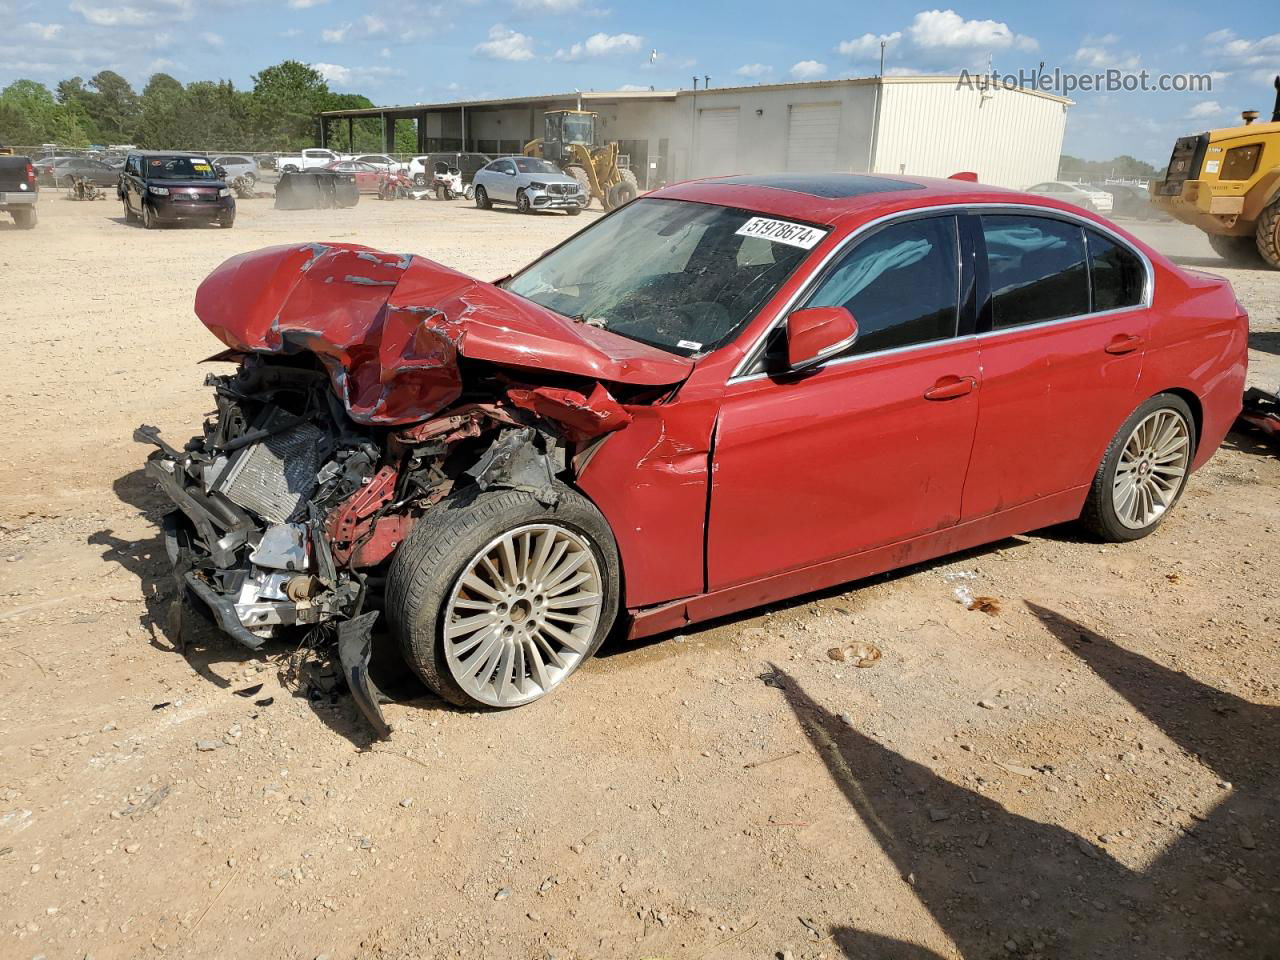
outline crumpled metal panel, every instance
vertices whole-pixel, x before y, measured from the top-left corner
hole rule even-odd
[[[384,253],[354,244],[312,244],[271,247],[234,257],[222,264],[198,287],[195,307],[197,315],[220,340],[233,350],[283,353],[310,351],[321,359],[353,420],[372,425],[409,424],[429,417],[456,401],[462,389],[457,357],[641,386],[659,386],[680,383],[692,368],[691,361],[560,316],[513,294],[420,257]]]

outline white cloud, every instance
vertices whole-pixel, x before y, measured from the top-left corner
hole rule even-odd
[[[934,10],[918,12],[907,31],[915,45],[923,50],[974,50],[987,51],[1013,49],[1028,51],[1038,49],[1038,43],[1034,38],[1014,33],[1006,23],[992,20],[966,20],[953,10]]]
[[[223,37],[217,33],[209,32],[203,32],[201,36],[205,43],[212,47],[217,48],[223,47],[225,42]]]
[[[751,79],[759,79],[773,75],[773,66],[757,63],[751,64],[745,64],[736,69],[734,73],[738,76]]]
[[[321,74],[328,83],[340,86],[363,82],[378,81],[393,77],[403,76],[404,72],[398,69],[380,66],[362,67],[348,67],[340,64],[322,63],[312,63],[311,66]]]
[[[1210,45],[1210,54],[1242,66],[1258,66],[1274,68],[1280,64],[1280,32],[1253,40],[1241,38],[1228,28],[1209,34],[1206,39]]]
[[[1098,69],[1116,68],[1126,70],[1136,70],[1141,62],[1141,58],[1138,54],[1130,52],[1121,53],[1107,46],[1099,45],[1085,45],[1077,49],[1074,56],[1076,62]]]
[[[876,34],[868,32],[857,38],[841,42],[836,49],[838,53],[854,60],[865,60],[878,57],[880,52],[880,46],[882,42],[890,45],[902,38],[902,34],[899,30],[888,34]]]
[[[153,73],[156,72],[163,72],[178,66],[173,60],[165,58],[156,58],[151,61],[148,66],[148,71]]]
[[[629,33],[622,33],[611,35],[602,32],[591,35],[584,43],[575,43],[567,49],[558,49],[553,59],[571,62],[592,58],[602,57],[620,53],[640,51],[643,45],[643,37]]]
[[[827,65],[814,60],[804,60],[796,63],[790,69],[790,74],[798,80],[813,80],[821,77],[827,73]]]
[[[288,7],[295,9],[305,9],[317,6],[328,1],[326,0],[288,0]]]
[[[520,10],[557,14],[561,14],[579,10],[582,5],[582,0],[515,0],[515,7]]]
[[[636,84],[624,84],[617,89],[622,92],[634,92],[649,91],[653,89],[652,86]]]
[[[44,24],[33,22],[29,22],[24,25],[25,32],[38,38],[46,41],[55,39],[62,31],[64,27],[60,24]]]
[[[379,17],[371,15],[361,17],[361,21],[367,34],[372,35],[383,33],[388,30],[388,25],[385,20]]]
[[[1191,107],[1187,114],[1187,118],[1201,118],[1220,115],[1225,112],[1221,104],[1216,101],[1201,101]]]
[[[159,22],[183,21],[190,20],[194,13],[194,0],[134,0],[130,2],[112,4],[88,0],[73,0],[69,6],[70,10],[83,16],[85,20],[98,26],[149,26]]]
[[[324,43],[335,44],[344,43],[353,26],[349,22],[340,26],[322,30],[321,34],[321,38]]]
[[[501,24],[496,24],[490,28],[487,41],[477,44],[474,48],[474,54],[490,59],[513,61],[525,61],[533,58],[532,37],[509,29]]]

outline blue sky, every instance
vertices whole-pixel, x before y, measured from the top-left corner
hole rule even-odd
[[[319,0],[0,0],[0,87],[21,76],[52,84],[64,77],[114,68],[140,87],[158,69],[184,80],[229,79],[242,86],[262,67],[290,57],[317,65],[337,91],[364,93],[379,104],[426,102],[584,89],[688,88],[694,75],[711,75],[712,86],[868,75],[876,72],[881,39],[888,40],[886,73],[984,71],[989,59],[1000,73],[1044,68],[1089,73],[1110,68],[1213,76],[1211,92],[1074,93],[1077,104],[1069,113],[1066,152],[1101,160],[1124,152],[1163,165],[1177,135],[1233,122],[1246,107],[1268,112],[1275,97],[1270,78],[1280,72],[1280,23],[1275,0],[1244,0],[1231,4],[1081,2],[1070,4],[991,2],[941,6],[889,0],[872,5],[763,0],[716,4],[671,0],[618,4],[610,0],[454,0],[450,2]]]

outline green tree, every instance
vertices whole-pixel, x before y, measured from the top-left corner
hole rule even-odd
[[[314,68],[295,60],[286,60],[279,64],[266,68],[253,76],[252,109],[254,124],[262,145],[271,149],[288,149],[314,145],[318,140],[318,116],[331,95],[324,77]]]
[[[88,145],[88,136],[76,111],[58,103],[47,87],[33,80],[18,79],[0,91],[0,142],[18,145],[36,145],[47,142],[55,142],[71,146]]]
[[[97,135],[105,142],[132,142],[140,119],[140,108],[139,97],[125,78],[110,69],[98,73],[89,81],[94,90],[91,101],[86,105]]]

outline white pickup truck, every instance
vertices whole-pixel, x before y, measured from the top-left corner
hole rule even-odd
[[[295,155],[281,155],[277,161],[277,169],[282,173],[293,173],[308,169],[319,168],[338,160],[346,159],[345,156],[323,148],[305,148]]]

